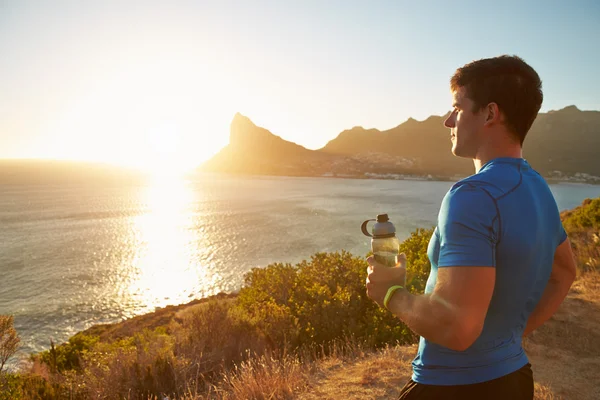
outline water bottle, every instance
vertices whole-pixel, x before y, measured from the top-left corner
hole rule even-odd
[[[396,264],[397,258],[399,251],[399,242],[396,236],[396,231],[394,225],[390,222],[387,214],[379,214],[376,219],[370,219],[363,222],[361,226],[362,233],[371,238],[371,247],[375,260],[379,263],[393,268]],[[372,221],[376,221],[372,228],[372,234],[367,231],[367,224]]]

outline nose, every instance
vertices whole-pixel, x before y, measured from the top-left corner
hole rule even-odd
[[[455,114],[456,113],[452,112],[451,113],[446,119],[444,122],[444,126],[448,128],[452,128],[455,127]]]

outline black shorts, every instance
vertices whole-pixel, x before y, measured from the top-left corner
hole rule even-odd
[[[533,374],[531,368],[531,364],[528,363],[520,369],[514,372],[499,378],[490,381],[474,384],[449,386],[427,385],[414,382],[412,379],[404,386],[398,399],[418,400],[441,399],[454,400],[463,399],[502,400],[506,399],[511,400],[532,400],[534,396],[534,391]]]

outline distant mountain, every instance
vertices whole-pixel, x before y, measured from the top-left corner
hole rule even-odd
[[[249,118],[237,113],[231,123],[229,144],[212,158],[201,166],[202,171],[250,174],[287,175],[293,176],[320,175],[335,167],[336,161],[345,160],[349,157],[323,153],[318,151],[309,150],[297,144],[287,141],[263,128],[256,126]]]
[[[363,177],[393,175],[430,176],[435,179],[449,178],[473,174],[473,161],[452,156],[449,129],[442,126],[446,116],[432,116],[420,122],[411,118],[394,128],[382,131],[357,127],[342,132],[321,149],[313,151],[287,141],[254,124],[246,117],[236,114],[231,124],[230,144],[200,168],[206,171],[254,174],[319,176],[330,175]],[[600,111],[581,111],[573,105],[560,110],[539,114],[526,139],[523,153],[528,162],[543,175],[551,177],[561,177],[585,174],[600,176],[600,162],[598,156],[600,149]]]
[[[458,158],[452,155],[449,129],[443,126],[443,122],[446,116],[432,116],[424,121],[419,122],[411,118],[394,128],[384,131],[373,129],[366,130],[360,127],[356,127],[342,132],[319,151],[326,153],[352,155],[374,153],[403,157],[411,161],[411,172],[418,174],[429,174],[445,176],[471,174],[473,170],[473,162],[467,159]]]
[[[525,141],[523,155],[533,167],[543,174],[550,175],[554,171],[559,171],[564,174],[586,173],[600,177],[600,111],[581,111],[573,105],[560,110],[539,114]],[[415,160],[415,169],[423,173],[440,174],[472,174],[473,168],[471,161],[453,156],[450,151],[449,130],[442,125],[446,116],[433,116],[422,122],[411,119],[396,127],[382,132],[374,129],[368,130],[357,128],[343,132],[325,146],[321,151],[333,154],[353,155],[368,151],[404,156]]]
[[[554,171],[559,171],[563,174],[570,175],[578,173],[585,173],[600,177],[600,111],[581,111],[575,106],[570,106],[557,111],[540,114],[534,123],[526,139],[523,152],[526,159],[539,171],[544,174],[550,174]]]

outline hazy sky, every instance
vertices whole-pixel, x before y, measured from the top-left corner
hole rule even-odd
[[[231,119],[238,111],[283,138],[313,149],[320,148],[342,131],[358,125],[368,128],[389,129],[411,117],[421,120],[433,114],[442,115],[451,108],[447,81],[456,68],[472,60],[502,54],[518,54],[537,69],[543,81],[545,96],[542,112],[574,104],[583,110],[600,109],[600,1],[322,1],[82,1],[52,1],[0,0],[0,158],[59,158],[96,160],[145,166],[164,164],[187,166],[201,162],[227,144]]]

